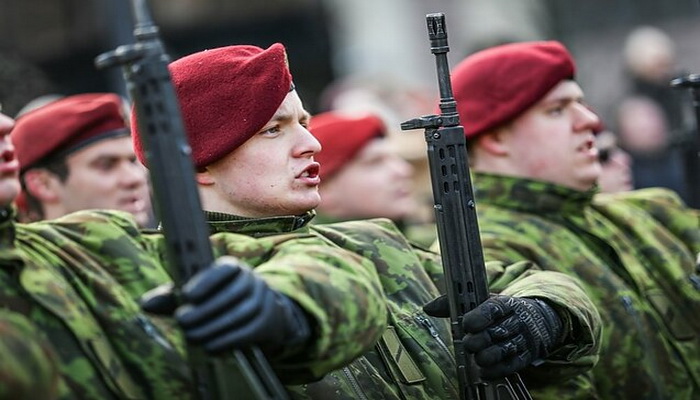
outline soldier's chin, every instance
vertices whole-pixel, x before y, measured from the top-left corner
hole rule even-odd
[[[144,212],[133,213],[135,221],[136,221],[139,226],[146,226],[150,221],[150,214],[144,211]]]
[[[289,207],[290,208],[289,215],[298,215],[303,214],[318,207],[321,200],[317,193],[316,196],[311,196],[311,197],[295,203],[293,206]]]

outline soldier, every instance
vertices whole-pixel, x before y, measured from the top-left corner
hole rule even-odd
[[[271,240],[279,236],[302,235],[326,241],[329,246],[345,248],[372,261],[380,277],[388,303],[388,326],[374,348],[352,363],[325,376],[319,382],[290,388],[296,398],[335,399],[459,399],[448,323],[443,319],[429,317],[421,307],[439,295],[444,284],[438,254],[414,248],[389,220],[381,219],[309,226],[320,200],[318,191],[320,166],[313,158],[322,148],[308,130],[309,117],[293,84],[284,47],[279,42],[266,49],[245,45],[221,47],[189,55],[170,64],[170,71],[180,104],[197,174],[200,195],[211,229],[217,232],[238,232]],[[536,359],[549,357],[561,366],[561,375],[575,375],[590,368],[595,359],[599,331],[596,311],[575,282],[562,274],[536,270],[532,264],[526,262],[513,265],[490,264],[494,286],[502,295],[486,302],[471,314],[477,321],[466,329],[472,333],[495,331],[507,333],[493,342],[477,345],[473,351],[484,353],[484,375],[499,377],[523,368]],[[144,161],[139,135],[134,135],[137,156]],[[168,298],[170,294],[164,293],[151,299]],[[131,126],[138,129],[133,113]],[[535,375],[539,368],[530,367]]]
[[[21,167],[20,179],[24,190],[19,199],[20,218],[25,222],[56,218],[72,212],[87,209],[113,209],[131,212],[142,227],[149,223],[151,213],[146,170],[136,161],[129,136],[130,132],[124,116],[122,101],[118,95],[110,93],[86,93],[55,100],[28,112],[20,116],[11,135]]]
[[[316,209],[318,214],[315,223],[321,220],[336,221],[385,217],[390,219],[399,225],[416,211],[417,204],[412,191],[412,166],[399,155],[387,138],[385,124],[379,116],[371,113],[354,113],[335,111],[330,111],[313,116],[310,121],[309,130],[321,144],[322,150],[314,158],[321,165],[319,193],[323,200]]]
[[[190,399],[194,390],[185,358],[182,337],[171,319],[142,312],[137,301],[145,291],[170,283],[169,274],[159,262],[164,236],[140,234],[132,215],[125,212],[92,210],[73,213],[52,221],[21,224],[14,221],[15,210],[11,205],[20,190],[18,162],[9,136],[15,122],[0,113],[0,288],[0,325],[3,360],[0,377],[0,398],[11,398],[22,393],[40,393],[37,398],[84,399],[132,398],[139,399]],[[386,326],[385,300],[372,264],[356,255],[310,237],[283,237],[264,241],[236,234],[217,234],[211,239],[217,255],[234,256],[254,267],[254,271],[223,257],[212,267],[196,274],[182,289],[183,311],[180,315],[184,337],[215,353],[255,344],[268,351],[271,364],[285,382],[310,382],[357,357],[371,347]],[[12,338],[26,333],[26,341],[19,343]],[[211,325],[218,327],[214,333],[209,332]],[[27,387],[31,378],[37,386]],[[156,310],[160,304],[149,303]]]
[[[459,113],[469,144],[469,155],[473,170],[478,215],[486,258],[513,262],[529,260],[547,270],[560,271],[580,279],[598,307],[605,325],[600,361],[593,370],[596,390],[603,399],[691,399],[700,396],[700,280],[694,260],[700,248],[700,219],[697,211],[686,208],[675,193],[659,188],[598,195],[595,185],[602,169],[593,131],[600,120],[585,104],[583,91],[575,80],[575,63],[567,49],[558,41],[516,43],[490,48],[466,57],[452,72],[452,82]]]

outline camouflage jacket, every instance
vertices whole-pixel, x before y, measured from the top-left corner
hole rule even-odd
[[[22,225],[6,218],[0,226],[0,307],[17,319],[23,319],[45,337],[56,356],[59,375],[58,398],[113,399],[147,399],[187,398],[189,375],[181,353],[141,311],[136,301],[105,268],[121,269],[124,277],[151,288],[168,278],[134,238],[137,234],[135,226],[128,231],[118,224],[109,222],[104,215],[85,213],[66,218],[55,224],[41,223]],[[21,375],[15,370],[6,378],[10,383]],[[160,270],[160,281],[147,283],[147,279],[158,275]]]
[[[578,277],[602,314],[604,333],[599,364],[593,369],[596,389],[602,399],[695,399],[700,397],[700,278],[694,260],[700,248],[700,213],[683,207],[675,193],[662,189],[648,189],[612,195],[576,191],[543,182],[478,173],[475,177],[478,214],[486,258],[512,262],[529,259],[545,269],[562,272]]]
[[[0,398],[7,399],[57,399],[59,375],[55,352],[48,341],[25,316],[2,309],[0,313],[0,356],[2,360],[0,364]]]
[[[287,296],[301,306],[312,327],[312,339],[302,348],[286,347],[276,354],[268,356],[273,368],[283,382],[288,384],[315,381],[330,371],[348,363],[372,347],[386,327],[386,302],[376,270],[370,260],[336,246],[329,246],[327,240],[307,232],[277,235],[244,235],[213,230],[210,237],[215,257],[226,255],[235,257],[252,267],[271,287]],[[156,254],[162,264],[166,263],[165,241],[161,233],[156,231],[143,231],[150,253]]]
[[[428,249],[435,241],[437,237],[437,232],[435,224],[431,222],[421,222],[421,223],[405,221],[398,221],[392,220],[403,235],[412,243],[420,247]],[[323,224],[328,224],[346,221],[350,219],[342,219],[325,215],[318,212],[314,218],[313,217],[312,223],[316,225]]]
[[[0,306],[15,319],[39,331],[56,356],[59,376],[57,398],[106,399],[190,399],[191,384],[181,336],[170,319],[143,315],[136,300],[143,292],[171,280],[161,261],[163,237],[159,234],[141,234],[129,215],[119,212],[84,211],[52,221],[23,225],[6,219],[0,226]],[[243,235],[221,234],[211,240],[219,253],[238,257],[259,269],[272,286],[284,291],[305,309],[317,336],[307,347],[277,355],[271,364],[292,381],[306,381],[316,378],[363,353],[385,329],[385,302],[376,275],[367,262],[346,252],[317,245],[313,238],[288,238],[274,242],[254,239]],[[23,379],[24,369],[33,368],[31,363],[24,362],[1,377],[0,399],[11,395],[2,391]],[[350,316],[346,314],[348,293],[357,303],[356,313]],[[301,255],[293,249],[295,244],[304,246],[306,252]],[[371,343],[363,347],[363,340]]]
[[[375,347],[348,365],[326,375],[320,382],[289,388],[295,399],[458,399],[455,364],[451,346],[452,341],[447,320],[429,317],[421,310],[424,304],[440,295],[444,286],[441,262],[438,255],[410,244],[393,223],[385,219],[379,219],[306,226],[313,213],[295,217],[283,217],[260,220],[244,219],[217,213],[208,213],[210,225],[215,231],[244,232],[255,236],[278,234],[285,232],[306,232],[325,239],[330,246],[339,246],[369,259],[374,263],[388,301],[388,327]],[[492,263],[492,270],[502,276],[501,284],[513,283],[513,290],[517,292],[518,281],[528,282],[531,263],[519,263],[507,268],[499,263]],[[569,348],[570,355],[595,352],[592,337],[587,343],[575,348]],[[583,293],[575,287],[568,287],[575,293]],[[568,278],[562,277],[567,284]]]

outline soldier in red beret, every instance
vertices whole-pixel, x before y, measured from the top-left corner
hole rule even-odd
[[[146,291],[172,282],[162,251],[164,236],[153,230],[140,231],[130,213],[111,210],[83,210],[48,221],[17,223],[13,202],[20,191],[20,167],[11,138],[14,121],[0,112],[0,304],[0,399],[189,399],[202,397],[190,370],[182,337],[195,341],[206,351],[217,353],[257,344],[274,357],[270,364],[285,382],[305,382],[317,379],[370,349],[386,327],[386,302],[372,264],[353,253],[306,235],[269,240],[228,233],[215,234],[210,239],[218,262],[187,280],[179,294],[178,304],[188,304],[176,317],[188,321],[179,330],[174,322],[142,310],[139,300]],[[247,264],[250,268],[229,269],[231,258]],[[241,399],[252,393],[241,390]]]
[[[274,251],[307,253],[303,247],[290,248],[283,242],[297,236],[324,240],[331,250],[338,247],[349,250],[369,264],[378,275],[387,298],[388,328],[381,333],[374,348],[343,368],[327,374],[317,382],[289,388],[295,398],[335,399],[360,398],[383,399],[459,399],[448,320],[428,316],[421,307],[444,292],[442,269],[438,254],[412,246],[389,219],[381,219],[309,225],[320,202],[321,166],[315,157],[322,151],[320,143],[308,130],[310,117],[293,85],[284,46],[275,44],[266,49],[246,45],[222,47],[189,55],[170,64],[170,70],[190,143],[202,202],[210,228],[213,232],[236,232],[279,242]],[[501,352],[499,347],[476,345],[475,352],[485,350],[492,354],[482,371],[484,378],[500,377],[526,367],[535,358],[545,358],[554,349],[569,359],[565,364],[575,370],[579,358],[595,354],[599,323],[595,310],[575,282],[564,275],[537,270],[529,263],[511,265],[489,264],[492,273],[501,275],[498,290],[502,295],[494,304],[489,300],[471,314],[477,322],[469,332],[486,334],[492,330],[509,333],[500,337],[497,344],[510,351]],[[351,326],[360,305],[350,302],[343,313]],[[503,317],[482,321],[481,313],[496,309],[504,311]],[[269,323],[254,327],[260,335],[267,335],[276,325]],[[156,303],[173,295],[166,291],[148,298]],[[139,135],[134,135],[137,157],[144,159]],[[552,298],[547,293],[555,287],[567,296]],[[342,162],[332,157],[328,162],[331,171]],[[357,138],[348,138],[348,146],[358,147]],[[135,114],[131,125],[138,131]]]
[[[322,149],[314,158],[321,166],[321,177],[320,192],[322,200],[317,209],[318,214],[317,219],[334,220],[343,220],[385,217],[399,223],[416,211],[417,204],[412,192],[412,179],[413,167],[401,157],[386,136],[386,126],[380,117],[370,113],[356,114],[346,114],[336,111],[331,111],[312,116],[309,129],[321,144]]]
[[[700,250],[700,220],[697,210],[687,209],[675,192],[658,188],[601,195],[596,184],[601,174],[600,150],[596,148],[594,134],[600,119],[586,106],[583,90],[575,80],[575,63],[569,51],[558,41],[544,41],[507,44],[480,51],[461,61],[452,71],[452,84],[460,118],[468,140],[468,154],[474,175],[474,187],[485,258],[512,262],[530,260],[547,270],[564,272],[580,280],[600,311],[605,325],[600,359],[593,369],[593,378],[588,382],[572,383],[557,377],[562,364],[545,362],[540,368],[553,374],[528,377],[531,389],[542,390],[555,398],[659,398],[692,399],[700,395],[700,283],[695,259]]]
[[[151,213],[146,171],[136,161],[123,110],[122,100],[118,95],[110,93],[87,93],[67,97],[56,100],[22,115],[18,120],[12,135],[21,169],[22,195],[17,199],[22,221],[32,221],[56,218],[75,211],[86,209],[116,209],[132,213],[140,225],[148,225]]]

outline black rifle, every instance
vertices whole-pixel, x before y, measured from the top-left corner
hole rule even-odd
[[[424,116],[401,123],[402,130],[424,129],[432,186],[437,229],[442,261],[446,279],[452,332],[460,394],[461,400],[492,399],[532,399],[518,374],[496,380],[483,381],[473,354],[467,353],[462,339],[466,335],[461,323],[463,315],[476,307],[489,297],[488,282],[481,244],[471,180],[469,173],[465,134],[460,122],[452,92],[447,54],[449,50],[444,13],[426,15],[431,51],[435,56],[440,94],[440,115]]]
[[[688,203],[691,207],[700,208],[700,74],[689,74],[689,75],[673,79],[670,83],[672,87],[681,88],[688,88],[691,92],[696,124],[695,123],[696,133],[686,132],[680,141],[681,149],[683,153],[683,158],[685,178],[685,184],[688,195]]]
[[[123,45],[110,52],[99,55],[95,60],[96,67],[103,68],[121,65],[129,93],[134,106],[154,193],[154,207],[163,227],[167,250],[167,256],[176,291],[190,278],[199,271],[210,266],[214,260],[209,234],[195,181],[194,168],[179,105],[168,68],[169,58],[164,50],[158,34],[158,27],[153,23],[145,0],[131,0],[135,22],[134,34],[136,41],[133,45]],[[188,355],[194,382],[193,397],[203,399],[288,399],[286,392],[260,350],[255,347],[243,350],[235,350],[222,356],[208,356],[200,346],[188,345]]]

